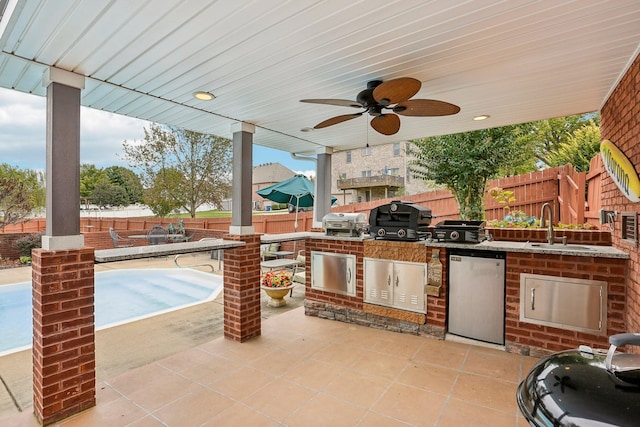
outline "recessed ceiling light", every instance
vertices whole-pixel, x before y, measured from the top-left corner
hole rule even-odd
[[[198,91],[193,93],[194,98],[199,99],[197,100],[208,101],[213,99],[216,97],[211,93],[203,91]]]
[[[488,119],[491,116],[487,115],[479,115],[479,116],[472,117],[474,121],[480,121]]]

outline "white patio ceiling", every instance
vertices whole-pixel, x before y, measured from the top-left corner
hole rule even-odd
[[[87,76],[81,103],[90,107],[230,138],[231,123],[241,121],[257,125],[254,143],[291,152],[311,154],[324,147],[342,150],[422,137],[530,121],[598,110],[638,52],[640,45],[640,2],[636,0],[455,1],[233,0],[10,0],[1,22],[0,86],[43,96],[42,74],[49,65]],[[414,77],[422,82],[422,89],[414,98],[438,99],[461,106],[459,115],[444,117],[401,117],[401,130],[394,136],[383,136],[368,128],[368,115],[321,130],[301,131],[333,116],[357,112],[347,107],[299,103],[302,98],[337,98],[354,100],[369,80],[387,80],[400,77]],[[216,94],[214,101],[196,101],[191,94],[199,89]],[[488,114],[491,119],[475,123],[473,116]]]

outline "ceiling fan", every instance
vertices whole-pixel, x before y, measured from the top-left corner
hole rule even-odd
[[[365,113],[369,113],[373,118],[370,124],[378,132],[385,135],[392,135],[398,132],[400,128],[400,119],[396,114],[407,116],[441,116],[457,114],[461,109],[456,105],[442,101],[427,99],[409,99],[420,90],[421,82],[417,79],[405,77],[391,80],[384,82],[377,80],[368,82],[367,88],[358,94],[355,101],[336,99],[304,99],[300,102],[342,106],[365,109],[361,112],[333,117],[314,125],[314,129],[320,129],[350,120],[359,117]],[[390,109],[394,114],[382,112]]]

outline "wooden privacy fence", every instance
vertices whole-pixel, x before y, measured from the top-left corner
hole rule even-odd
[[[488,194],[489,189],[497,187],[514,193],[515,201],[509,204],[509,210],[519,210],[530,216],[540,217],[542,204],[549,203],[553,206],[554,223],[579,224],[586,222],[599,226],[600,192],[601,175],[605,171],[599,154],[592,159],[589,173],[576,172],[571,164],[521,175],[488,181],[486,188],[485,205],[487,220],[501,220],[506,212],[505,206],[499,203]],[[81,222],[81,233],[108,231],[110,226],[119,231],[144,231],[158,224],[166,226],[172,222],[178,221],[174,218],[94,218],[82,217]],[[434,217],[432,224],[448,219],[459,219],[458,205],[448,190],[437,190],[409,196],[401,196],[401,200],[415,203],[430,208]],[[253,215],[253,225],[257,233],[279,234],[294,231],[295,214]],[[183,219],[185,229],[193,229],[227,231],[231,223],[231,218]],[[44,231],[46,226],[45,219],[40,218],[21,223],[7,226],[1,232],[8,233],[34,233]],[[382,204],[389,203],[393,199],[385,199],[331,208],[333,212],[365,213],[367,217],[371,209]],[[313,223],[312,212],[299,212],[297,231],[310,231]]]

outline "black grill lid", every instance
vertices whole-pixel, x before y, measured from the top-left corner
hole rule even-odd
[[[616,426],[638,426],[640,421],[640,380],[637,376],[638,370],[616,371],[615,367],[607,370],[607,353],[594,351],[586,347],[581,350],[574,350],[557,353],[542,360],[536,364],[519,386],[517,392],[517,400],[519,408],[529,423],[534,427],[553,426],[595,426],[599,427]],[[620,359],[624,360],[631,355],[619,354]]]

